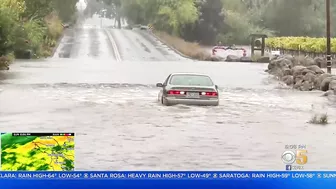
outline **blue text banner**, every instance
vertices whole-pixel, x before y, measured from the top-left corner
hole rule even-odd
[[[36,172],[7,171],[3,172],[0,172],[0,179],[9,179],[11,180],[16,179],[20,179],[57,180],[62,179],[74,180],[72,179],[89,180],[93,179],[100,180],[161,180],[229,180],[235,179],[244,180],[277,179],[275,180],[292,179],[294,180],[299,179],[317,179],[322,180],[329,179],[336,179],[336,172],[267,172],[203,172],[205,171],[197,172],[186,172],[174,171],[164,172],[160,171],[146,172],[137,172],[128,171],[124,172],[114,171],[93,171],[89,172],[85,171],[63,172],[46,172],[48,171]]]
[[[6,186],[6,188],[33,188],[48,187],[48,189],[68,188],[94,189],[117,188],[131,188],[135,189],[142,188],[169,188],[173,189],[184,188],[191,188],[195,189],[200,188],[261,188],[267,187],[276,189],[291,188],[303,188],[307,189],[314,188],[324,188],[322,189],[333,188],[336,184],[336,172],[318,172],[314,171],[296,172],[289,171],[271,172],[253,171],[235,172],[231,171],[227,172],[223,171],[210,172],[204,171],[193,172],[171,171],[167,172],[159,171],[142,172],[128,171],[123,172],[115,171],[86,171],[64,172],[35,172],[7,171],[5,172],[0,172],[0,186]]]

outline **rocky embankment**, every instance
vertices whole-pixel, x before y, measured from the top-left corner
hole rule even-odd
[[[325,61],[321,58],[314,58],[316,59],[308,58],[303,58],[299,59],[289,55],[286,55],[272,58],[268,66],[267,72],[275,76],[281,80],[289,86],[291,86],[295,89],[303,91],[321,90],[326,92],[325,95],[336,95],[336,75],[326,73],[319,67],[325,65]]]

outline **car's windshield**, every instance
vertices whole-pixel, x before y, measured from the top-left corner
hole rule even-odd
[[[213,83],[210,77],[201,75],[184,75],[180,74],[182,75],[173,75],[170,81],[170,84],[173,85],[182,85],[199,86],[213,86]]]

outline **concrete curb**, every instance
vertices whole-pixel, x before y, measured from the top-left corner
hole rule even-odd
[[[62,40],[64,37],[66,32],[70,30],[68,29],[73,29],[71,28],[67,28],[65,29],[64,29],[61,35],[57,41],[57,42],[54,48],[53,49],[53,50],[50,56],[48,57],[50,58],[54,57],[55,54],[60,45]]]
[[[153,32],[146,31],[148,32],[148,33],[154,37],[159,41],[171,49],[176,53],[181,56],[185,58],[190,59],[196,61],[200,61],[196,59],[194,59],[182,53],[175,48],[170,45],[164,41],[164,40],[159,37]]]

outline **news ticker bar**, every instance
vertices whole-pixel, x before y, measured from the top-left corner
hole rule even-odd
[[[247,180],[273,179],[277,180],[286,179],[294,179],[298,180],[303,179],[305,180],[310,179],[316,179],[320,180],[327,179],[329,180],[332,179],[336,180],[336,172],[127,172],[98,172],[100,171],[90,172],[79,171],[73,172],[21,172],[0,172],[0,179],[8,179],[12,180],[17,179],[48,180],[52,179],[59,180],[82,180],[80,179],[88,180],[92,179],[99,180],[149,180],[147,179],[156,180],[198,180],[234,180],[232,179]]]
[[[12,136],[75,136],[75,133],[12,133]]]

